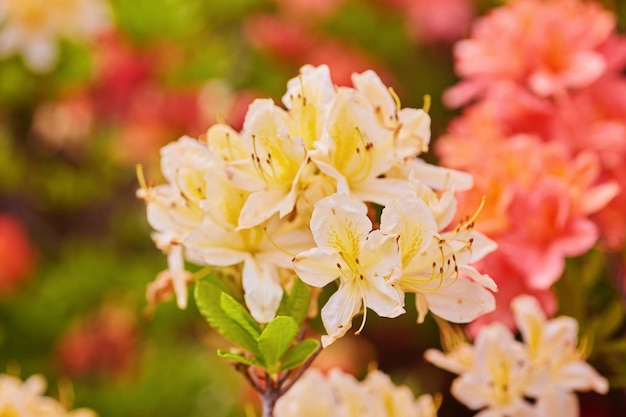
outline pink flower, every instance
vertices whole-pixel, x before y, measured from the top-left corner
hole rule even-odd
[[[494,322],[499,322],[513,330],[516,328],[513,313],[510,307],[511,301],[519,295],[526,294],[534,296],[539,302],[547,317],[551,317],[556,313],[557,307],[557,301],[551,289],[542,289],[532,288],[528,286],[524,275],[516,266],[511,263],[511,259],[508,255],[504,254],[499,251],[495,251],[486,257],[475,266],[479,269],[490,275],[498,285],[498,292],[494,293],[496,300],[496,309],[492,312],[480,317],[468,325],[468,331],[471,337],[475,337],[483,326],[487,325]]]
[[[435,2],[428,0],[384,0],[389,4],[400,9],[405,17],[408,31],[415,40],[427,44],[431,44],[439,41],[448,42],[456,41],[466,34],[474,14],[474,3],[469,0],[439,0]]]
[[[612,38],[615,27],[615,17],[595,2],[583,2],[575,0],[558,0],[547,2],[539,0],[516,0],[505,6],[494,9],[487,15],[477,20],[472,28],[470,38],[457,43],[454,50],[457,74],[466,79],[445,94],[445,102],[451,106],[459,106],[472,99],[480,96],[501,82],[512,81],[540,96],[560,95],[568,89],[584,88],[597,80],[616,62],[605,53],[617,50],[607,46],[607,44],[615,45]]]
[[[537,183],[530,189],[524,192],[517,192],[509,208],[511,229],[497,239],[500,250],[523,275],[528,287],[538,289],[547,289],[561,277],[565,266],[565,257],[581,255],[595,245],[598,235],[597,227],[586,217],[572,213],[567,184],[552,178],[545,178]]]

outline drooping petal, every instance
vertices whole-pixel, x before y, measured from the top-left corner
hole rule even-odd
[[[321,338],[323,347],[327,347],[339,338],[343,336],[352,325],[352,319],[360,311],[362,304],[362,296],[356,282],[342,282],[339,288],[330,298],[321,311],[321,315],[324,326],[328,334]]]
[[[435,314],[446,320],[456,323],[467,323],[486,313],[493,311],[495,308],[495,298],[492,293],[479,284],[475,282],[462,278],[458,278],[450,285],[442,287],[436,291],[423,294],[427,301],[429,309]]]
[[[171,248],[167,258],[168,260],[168,268],[171,273],[173,286],[176,297],[178,307],[182,309],[186,309],[188,296],[187,291],[187,275],[184,266],[183,247],[179,245],[173,245]]]
[[[254,257],[248,256],[244,262],[242,273],[242,283],[244,291],[244,297],[246,304],[255,320],[261,323],[265,323],[269,322],[274,318],[283,294],[283,290],[279,283],[280,282],[277,269],[273,265],[258,262]]]

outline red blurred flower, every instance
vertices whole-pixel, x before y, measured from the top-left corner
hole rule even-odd
[[[62,371],[71,376],[115,375],[122,372],[130,367],[135,359],[135,347],[137,335],[137,331],[134,313],[126,308],[106,306],[95,314],[85,319],[76,327],[70,330],[59,342],[57,350],[57,362]]]
[[[36,258],[35,251],[30,241],[26,229],[18,217],[5,213],[0,213],[0,299],[1,299],[13,293],[23,281],[27,279],[34,270]]]

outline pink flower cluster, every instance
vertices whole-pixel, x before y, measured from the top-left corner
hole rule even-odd
[[[459,197],[460,212],[471,213],[485,195],[487,200],[475,227],[498,242],[499,250],[485,259],[482,268],[498,282],[498,310],[473,323],[473,329],[487,322],[498,320],[513,324],[507,305],[512,298],[521,293],[534,294],[549,316],[557,309],[550,288],[563,274],[565,257],[578,256],[589,250],[599,239],[604,248],[614,250],[622,247],[626,237],[626,172],[626,78],[621,74],[626,65],[626,39],[615,33],[615,17],[598,3],[573,0],[514,0],[476,21],[471,31],[471,37],[455,44],[456,71],[463,80],[444,94],[444,101],[450,106],[467,105],[460,116],[451,123],[447,134],[437,141],[436,150],[443,166],[464,170],[473,174],[476,187]]]

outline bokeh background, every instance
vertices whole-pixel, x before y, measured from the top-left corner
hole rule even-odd
[[[336,85],[350,84],[350,73],[373,69],[396,91],[404,106],[421,108],[426,94],[431,96],[432,140],[443,134],[456,112],[443,107],[441,93],[456,82],[451,45],[469,33],[470,22],[501,2],[482,0],[110,0],[107,24],[89,39],[60,39],[57,63],[47,71],[33,71],[15,54],[0,58],[0,370],[26,377],[40,372],[49,380],[49,393],[74,405],[91,407],[103,417],[199,417],[244,416],[257,401],[228,363],[216,357],[215,350],[226,343],[208,327],[193,304],[181,312],[172,301],[154,306],[146,302],[146,286],[167,263],[151,241],[143,202],[136,198],[136,165],[140,163],[149,182],[160,183],[159,148],[182,135],[201,136],[215,121],[226,121],[239,130],[248,104],[256,97],[272,97],[277,103],[302,64],[329,64]],[[392,321],[370,317],[363,335],[342,340],[320,356],[317,367],[340,366],[361,376],[373,363],[391,374],[396,382],[410,385],[417,392],[442,393],[440,416],[473,415],[446,393],[453,376],[422,361],[423,350],[439,346],[438,328],[431,318],[418,327],[413,313]],[[583,395],[583,415],[608,415],[626,405],[624,391],[617,386],[607,398],[592,394]],[[603,4],[618,15],[618,31],[626,29],[626,2],[606,0]],[[567,271],[579,271],[594,260],[569,263]],[[576,288],[573,296],[586,296]],[[425,159],[437,161],[432,153]]]

